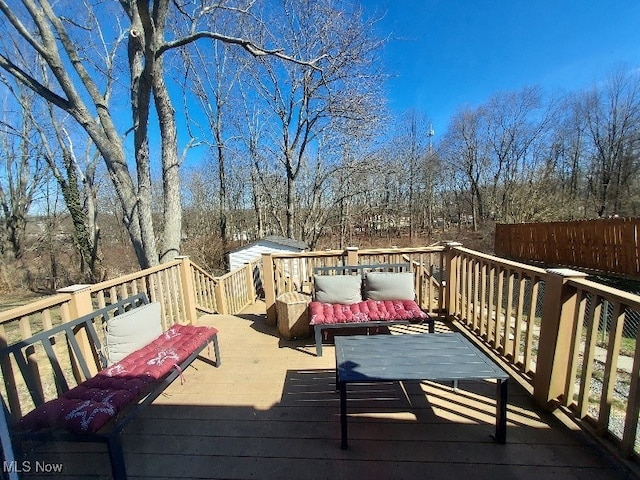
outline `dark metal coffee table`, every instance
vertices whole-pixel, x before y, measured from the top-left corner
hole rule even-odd
[[[412,380],[453,381],[475,379],[497,379],[497,399],[495,441],[502,444],[506,443],[508,374],[460,333],[426,334],[383,335],[375,336],[340,336],[335,338],[336,364],[336,381],[340,394],[341,424],[341,445],[343,449],[348,448],[347,431],[347,384]]]

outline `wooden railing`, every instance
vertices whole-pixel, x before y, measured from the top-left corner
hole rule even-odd
[[[197,319],[197,312],[214,313],[237,313],[255,300],[254,274],[257,270],[258,282],[261,269],[260,260],[247,265],[222,277],[215,278],[193,263],[185,256],[176,260],[151,268],[95,284],[85,285],[76,285],[61,289],[59,294],[36,301],[27,305],[0,312],[0,342],[11,342],[29,337],[38,332],[121,300],[143,291],[152,302],[159,302],[162,307],[164,329],[175,323],[194,323]]]
[[[16,335],[20,338],[27,338],[41,330],[83,315],[93,310],[140,292],[145,292],[151,301],[159,301],[162,305],[164,327],[177,323],[186,323],[196,319],[187,310],[188,301],[185,299],[181,269],[184,260],[177,260],[159,266],[96,284],[86,285],[76,285],[62,289],[59,294],[36,301],[27,305],[0,312],[0,340],[16,340]]]
[[[246,307],[254,302],[256,298],[256,275],[259,280],[261,260],[256,262],[248,263],[242,267],[226,274],[217,279],[220,286],[220,290],[218,290],[218,313],[238,313]]]
[[[555,289],[556,295],[549,294],[549,305],[545,307],[545,315],[558,320],[557,328],[551,321],[541,332],[541,342],[552,344],[555,339],[555,359],[545,359],[549,363],[538,380],[549,385],[548,400],[555,399],[573,410],[578,418],[588,420],[595,425],[597,433],[620,442],[623,453],[627,456],[638,454],[638,420],[640,412],[640,347],[637,341],[637,323],[640,318],[640,296],[624,292],[585,279],[578,274],[574,278],[560,272],[548,277],[548,288]]]
[[[39,332],[75,318],[71,294],[59,294],[33,303],[6,311],[0,313],[0,348],[5,346],[30,337]],[[3,388],[2,394],[9,404],[15,411],[20,412],[21,398],[30,398],[26,384],[20,375],[13,374],[17,367],[7,358],[1,360],[0,367],[4,381],[0,388]],[[39,372],[34,377],[40,379],[48,374],[47,370],[40,367],[42,355],[41,351],[37,353],[33,347],[24,352],[29,366],[34,373]],[[41,385],[47,382],[41,382],[40,390],[43,397],[49,398],[53,393],[49,392]],[[31,404],[31,409],[35,405]]]
[[[586,274],[568,269],[542,269],[469,250],[458,246],[450,246],[446,251],[448,315],[516,370],[521,372],[538,404],[551,410],[563,405],[578,418],[595,427],[595,433],[613,440],[627,457],[639,455],[638,419],[640,412],[640,346],[637,341],[638,324],[640,320],[640,296],[628,293],[585,279]]]
[[[258,259],[220,277],[213,277],[197,265],[189,262],[195,299],[196,310],[206,313],[234,314],[239,312],[249,305],[255,302],[257,295],[257,289],[261,286],[262,278],[262,260]]]
[[[494,350],[507,358],[517,368],[525,374],[535,372],[535,365],[542,299],[540,287],[546,275],[545,270],[495,257],[459,247],[455,249],[455,260],[452,264],[448,283],[449,301],[448,313],[465,325]]]
[[[276,323],[275,298],[288,291],[311,292],[314,267],[385,263],[410,263],[415,274],[417,292],[422,308],[442,317],[447,316],[510,365],[528,384],[537,403],[551,410],[560,406],[594,427],[597,432],[614,440],[626,455],[638,455],[638,419],[640,412],[640,347],[636,340],[640,318],[640,296],[623,292],[585,279],[585,274],[565,269],[547,270],[466,249],[458,243],[416,248],[358,249],[266,255],[261,260],[216,279],[185,258],[99,284],[74,286],[54,296],[0,313],[0,345],[5,345],[138,292],[145,292],[151,300],[161,302],[165,324],[195,322],[199,312],[235,314],[254,301],[260,289],[264,290],[268,324]],[[13,367],[9,362],[1,365],[8,402],[14,403],[22,387],[11,382]],[[27,352],[30,367],[44,375],[39,362],[40,352]]]
[[[276,298],[285,293],[293,291],[311,293],[313,284],[313,273],[316,268],[349,265],[387,264],[410,263],[415,274],[416,290],[420,306],[427,311],[434,313],[440,313],[444,307],[444,298],[441,281],[444,277],[444,245],[409,248],[385,248],[360,250],[355,247],[350,247],[345,250],[331,250],[316,252],[263,254],[265,304],[267,312],[267,322],[272,325],[277,324],[277,314],[275,306]]]
[[[196,307],[199,310],[206,313],[215,313],[219,311],[218,300],[219,294],[217,294],[220,288],[220,284],[219,280],[211,275],[195,264],[191,263],[191,270],[192,274]]]
[[[91,312],[140,292],[144,292],[150,300],[161,304],[163,326],[165,330],[175,323],[197,323],[198,312],[211,313],[237,313],[256,300],[255,282],[260,283],[261,261],[254,262],[219,278],[215,278],[193,263],[186,257],[180,257],[174,261],[141,271],[96,284],[88,285],[76,285],[60,290],[59,294],[23,306],[0,312],[0,347],[28,338],[41,331]],[[30,367],[39,379],[43,397],[48,398],[55,396],[55,384],[47,379],[51,376],[51,366],[43,352],[38,352],[31,347],[26,353]],[[3,394],[12,408],[19,408],[20,403],[18,399],[27,397],[25,382],[14,375],[15,366],[6,359],[0,366],[5,381]],[[81,380],[73,358],[69,357],[63,368],[69,373],[69,379]],[[87,359],[96,354],[90,352],[90,345],[83,331],[78,333],[78,340]],[[67,348],[62,342],[57,342],[55,348]],[[47,391],[48,386],[53,386],[53,391]],[[97,362],[91,368],[95,373]],[[102,337],[102,329],[97,330]]]
[[[255,301],[256,293],[255,285],[261,281],[261,260],[250,263],[235,271],[218,278],[213,277],[184,256],[171,262],[96,284],[76,285],[59,290],[59,294],[23,306],[0,312],[0,342],[26,338],[42,330],[85,314],[140,292],[146,293],[151,302],[161,302],[164,328],[176,323],[191,323],[197,321],[197,312],[214,313],[237,313]]]
[[[0,347],[20,340],[29,338],[36,333],[72,319],[80,317],[106,305],[140,292],[145,292],[150,300],[159,302],[162,306],[162,321],[165,329],[175,323],[184,323],[195,321],[194,303],[185,295],[185,280],[183,272],[186,265],[183,260],[177,260],[159,266],[93,285],[75,285],[61,290],[59,294],[40,300],[24,306],[0,312]],[[52,380],[52,367],[44,352],[30,347],[25,352],[29,367],[34,373],[34,377],[39,380],[39,387],[43,398],[52,398],[56,395],[55,384]],[[1,365],[5,394],[11,408],[19,408],[21,398],[28,397],[26,384],[20,375],[14,375],[15,365],[5,358]],[[74,358],[67,351],[66,360],[60,367],[68,374],[68,380],[80,381],[82,379]],[[97,352],[93,352],[85,332],[79,331],[76,336],[85,358],[95,358]],[[53,346],[58,349],[66,350],[66,342],[54,339]],[[88,367],[94,374],[98,367],[96,362]]]
[[[76,303],[84,303],[82,299],[83,294],[89,295],[91,299],[91,305],[79,305],[77,309],[82,309],[78,316],[89,312],[95,308],[100,308],[123,299],[140,292],[145,293],[151,302],[159,302],[162,307],[164,329],[176,323],[187,323],[195,321],[193,302],[188,299],[186,293],[188,289],[186,285],[187,278],[184,271],[186,258],[182,258],[161,265],[93,285],[79,286],[70,287],[76,296]]]

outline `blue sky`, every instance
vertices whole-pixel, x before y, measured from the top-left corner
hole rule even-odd
[[[443,133],[452,115],[464,105],[479,105],[496,92],[517,90],[528,85],[540,85],[546,92],[584,90],[605,79],[609,73],[622,64],[629,68],[640,68],[640,0],[501,0],[362,0],[367,12],[387,12],[378,26],[380,35],[392,35],[393,39],[385,50],[384,60],[388,69],[395,77],[389,80],[387,88],[389,105],[397,113],[413,108],[424,113],[432,120],[436,135]]]

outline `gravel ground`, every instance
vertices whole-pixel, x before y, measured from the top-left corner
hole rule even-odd
[[[625,418],[625,412],[617,409],[612,409],[609,421],[609,431],[617,438],[621,440],[623,435]],[[618,380],[614,388],[614,399],[626,404],[629,396],[629,383]],[[591,380],[590,391],[590,398],[601,399],[603,391],[603,384],[601,380],[594,375]],[[597,360],[594,365],[594,373],[600,377],[604,375],[604,370],[605,364]],[[597,419],[599,416],[599,404],[591,404],[588,409],[588,414]],[[640,447],[640,439],[637,434],[635,445],[636,452]],[[576,380],[576,391],[579,391],[579,380]]]

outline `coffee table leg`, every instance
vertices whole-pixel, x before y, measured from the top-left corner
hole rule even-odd
[[[320,358],[323,354],[322,347],[322,328],[319,326],[314,326],[314,330],[316,347],[316,356]]]
[[[495,439],[497,443],[504,444],[506,443],[507,415],[508,380],[497,380],[497,387],[496,418],[496,430]]]
[[[341,449],[348,449],[347,430],[347,398],[346,383],[340,381],[339,385],[340,393],[340,411],[341,433]]]

